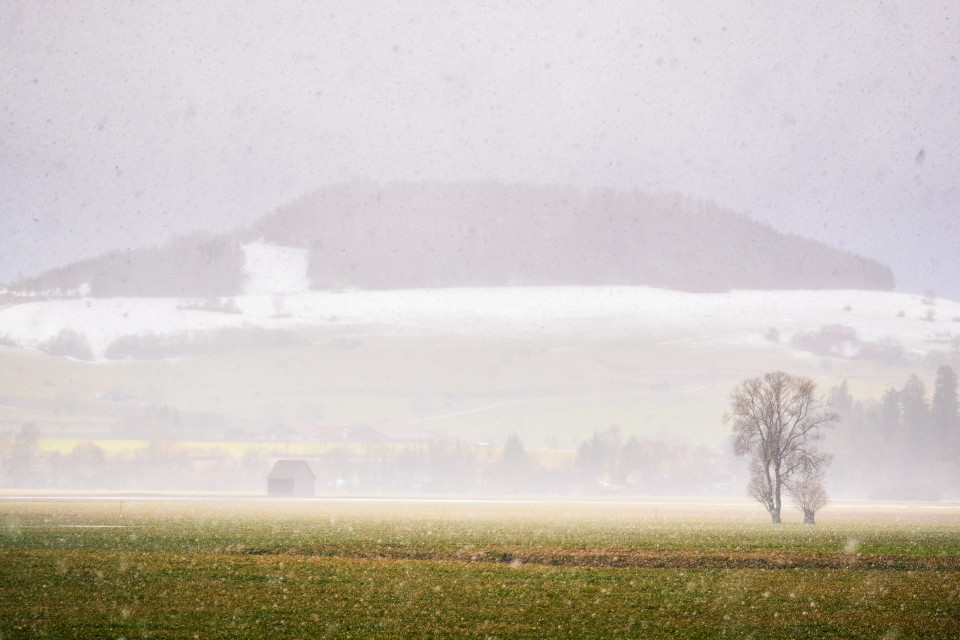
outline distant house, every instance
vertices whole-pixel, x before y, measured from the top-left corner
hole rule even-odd
[[[298,442],[303,440],[303,434],[296,430],[284,424],[278,424],[267,430],[266,433],[271,441],[276,442]]]
[[[313,497],[315,489],[315,475],[306,461],[288,459],[277,461],[267,477],[267,491],[269,496],[286,497]]]

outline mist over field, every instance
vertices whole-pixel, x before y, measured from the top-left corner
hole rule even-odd
[[[13,1],[0,7],[0,238],[0,488],[14,490],[266,492],[277,460],[307,461],[313,494],[743,495],[750,470],[731,448],[730,393],[744,380],[777,370],[811,378],[826,408],[840,417],[821,445],[833,458],[823,482],[832,497],[935,501],[960,497],[956,371],[960,370],[960,282],[956,271],[959,130],[949,106],[959,100],[960,15],[949,3],[913,8],[815,3],[793,8],[636,3],[440,7],[425,3],[344,7],[334,3],[237,3],[53,6]]]

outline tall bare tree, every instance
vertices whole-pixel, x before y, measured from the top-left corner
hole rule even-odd
[[[816,443],[824,437],[824,429],[838,420],[838,415],[827,410],[824,401],[816,395],[816,385],[811,379],[778,371],[742,381],[731,393],[731,412],[724,416],[724,421],[732,424],[734,451],[739,456],[749,456],[751,476],[748,492],[769,511],[773,524],[781,522],[781,493],[812,470],[820,474],[829,461],[829,456],[817,450]]]

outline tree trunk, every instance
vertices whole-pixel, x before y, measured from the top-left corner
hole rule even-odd
[[[781,522],[780,509],[770,509],[770,513],[773,524],[780,524]]]
[[[815,511],[811,510],[804,510],[804,517],[803,524],[815,524]]]

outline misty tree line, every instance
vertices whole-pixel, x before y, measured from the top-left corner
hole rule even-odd
[[[191,330],[162,334],[150,332],[117,336],[104,350],[103,356],[111,360],[131,359],[158,359],[227,352],[242,349],[286,347],[303,345],[304,341],[293,332],[259,327],[249,324],[233,327],[224,327],[213,330]],[[85,333],[69,328],[65,328],[53,336],[36,345],[38,349],[56,357],[68,357],[88,362],[96,357]],[[19,347],[25,346],[7,335],[0,334],[0,345]],[[223,299],[227,302],[203,301],[197,303],[209,310],[209,304],[230,304],[232,299]],[[188,301],[177,309],[189,310],[194,302]]]
[[[385,443],[339,445],[307,459],[317,477],[317,491],[528,493],[561,494],[633,493],[638,494],[723,494],[732,491],[730,458],[708,447],[624,437],[619,426],[598,430],[579,444],[575,456],[529,451],[517,435],[510,436],[501,450],[453,441],[436,440],[424,445],[393,445]],[[240,457],[225,454],[194,455],[167,441],[152,441],[142,450],[112,456],[94,443],[79,444],[68,453],[42,451],[40,447],[41,431],[33,425],[23,425],[18,432],[0,440],[0,487],[8,489],[115,490],[265,491],[266,476],[275,459],[286,457],[280,444],[274,451],[250,449]]]
[[[942,365],[937,370],[932,393],[917,375],[911,375],[900,388],[889,387],[878,401],[866,402],[854,400],[845,381],[829,390],[826,399],[829,409],[840,416],[842,426],[829,435],[828,444],[835,457],[831,475],[837,484],[848,488],[853,492],[873,498],[939,499],[960,494],[960,412],[958,408],[958,376],[950,365]]]
[[[960,467],[957,462],[960,451],[960,412],[957,374],[949,364],[938,367],[933,397],[929,399],[924,383],[913,373],[901,389],[889,388],[876,406],[854,402],[846,381],[832,388],[826,398],[818,393],[813,379],[778,371],[742,381],[730,394],[731,406],[723,421],[732,425],[733,453],[748,461],[749,479],[746,491],[768,511],[774,524],[780,524],[784,493],[804,512],[804,523],[814,524],[816,512],[829,502],[824,480],[835,455],[820,445],[828,433],[845,417],[849,420],[832,447],[837,454],[841,483],[847,491],[875,498],[889,498],[933,500],[960,492]]]
[[[575,455],[526,448],[517,434],[509,437],[501,450],[444,439],[416,445],[373,443],[332,446],[326,453],[307,458],[316,475],[318,491],[532,493],[557,494],[596,493],[729,495],[740,491],[742,467],[724,452],[696,445],[626,437],[618,426],[597,430],[577,445]],[[823,399],[824,409],[840,417],[837,426],[827,431],[822,449],[833,459],[824,485],[843,489],[843,493],[873,498],[932,500],[960,495],[960,416],[957,373],[950,365],[939,366],[932,392],[916,374],[909,377],[901,386],[888,388],[878,400],[854,400],[845,381],[828,390]],[[172,441],[156,437],[173,418],[160,409],[156,416],[142,415],[144,434],[153,438],[145,449],[114,455],[91,443],[80,444],[67,454],[40,449],[41,431],[29,424],[0,438],[0,489],[174,490],[264,492],[266,475],[275,460],[284,456],[282,444],[273,450],[252,448],[243,455],[189,453]]]
[[[41,431],[33,424],[25,424],[13,435],[0,439],[0,488],[8,489],[61,490],[123,490],[252,491],[259,490],[271,461],[253,453],[236,458],[228,456],[190,456],[171,443],[155,441],[137,452],[111,456],[103,448],[92,443],[77,444],[68,454],[40,449]]]
[[[602,430],[597,430],[587,439],[579,443],[574,458],[560,463],[543,464],[534,453],[527,450],[516,434],[509,436],[500,454],[486,459],[477,456],[475,450],[455,444],[436,443],[420,454],[406,454],[405,468],[414,473],[414,485],[425,490],[488,491],[503,493],[586,494],[609,493],[653,494],[715,494],[729,491],[729,458],[709,447],[631,437],[625,440],[619,426],[614,425]]]

